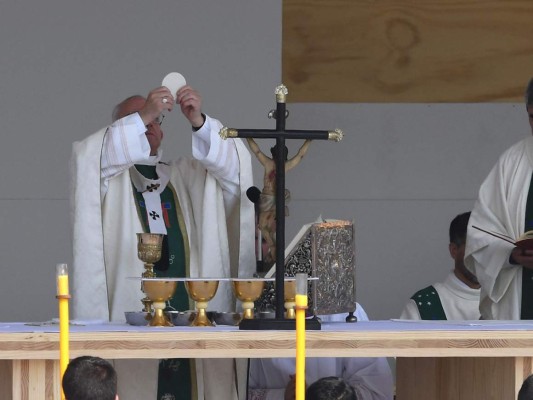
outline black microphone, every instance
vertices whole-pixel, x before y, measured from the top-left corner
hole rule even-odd
[[[257,187],[253,186],[249,188],[248,188],[246,192],[246,194],[250,201],[255,204],[258,203],[260,198],[261,192]]]

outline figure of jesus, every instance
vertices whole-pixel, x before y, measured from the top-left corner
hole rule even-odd
[[[261,193],[259,201],[259,210],[258,227],[261,231],[262,237],[266,242],[268,246],[268,250],[267,254],[263,254],[263,262],[270,266],[274,264],[276,256],[276,205],[275,201],[276,187],[276,161],[278,149],[278,144],[270,148],[272,158],[263,153],[253,138],[247,138],[248,143],[250,148],[264,168],[264,186]],[[296,155],[288,160],[288,150],[286,146],[283,147],[285,162],[285,172],[289,171],[297,165],[305,155],[312,140],[307,139],[299,149]],[[290,199],[290,192],[286,188],[285,193],[286,202]],[[285,215],[288,215],[288,208],[285,206]]]

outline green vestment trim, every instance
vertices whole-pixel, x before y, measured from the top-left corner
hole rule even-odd
[[[521,310],[521,319],[526,320],[533,320],[533,270],[522,267],[522,287]],[[533,174],[529,188],[526,206],[525,217],[525,225],[524,227],[526,233],[529,230],[533,230]]]
[[[447,320],[440,298],[436,290],[433,286],[429,286],[425,288],[420,290],[414,294],[411,298],[415,302],[417,306],[422,320]]]
[[[155,264],[154,271],[157,277],[186,277],[188,256],[185,246],[186,237],[182,233],[185,229],[180,220],[181,212],[177,198],[172,187],[170,182],[161,194],[161,201],[167,233],[165,240],[163,255],[165,259]],[[194,374],[190,372],[194,364],[188,359],[161,359],[159,365],[157,400],[193,400],[193,387],[195,392]],[[183,282],[179,282],[175,294],[168,304],[172,308],[181,311],[189,310],[189,299]],[[142,224],[145,231],[148,231],[147,214],[142,194],[134,189],[137,205],[140,212]],[[157,179],[155,166],[136,165],[137,170],[145,177],[149,179]]]

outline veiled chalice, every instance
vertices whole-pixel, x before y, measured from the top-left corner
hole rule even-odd
[[[207,316],[206,311],[209,302],[215,295],[219,285],[219,279],[197,278],[190,278],[185,280],[185,287],[190,298],[195,301],[196,308],[197,312],[195,317],[189,326],[214,326]]]
[[[296,319],[295,309],[296,289],[296,278],[287,279],[287,277],[284,282],[284,302],[285,300],[284,306],[286,310],[285,315],[285,319]]]
[[[166,306],[166,302],[171,299],[175,292],[178,283],[175,281],[164,280],[164,278],[149,278],[147,279],[143,279],[143,289],[149,300],[153,303],[154,313],[149,324],[151,326],[174,326],[163,312]]]
[[[154,264],[161,258],[162,250],[162,243],[164,235],[163,234],[145,233],[137,233],[137,242],[138,258],[143,261],[145,270],[142,274],[142,278],[152,278],[156,276],[153,270]],[[150,298],[146,297],[141,300],[144,306],[143,312],[151,313],[151,303]],[[141,290],[144,292],[143,284],[141,284]]]
[[[243,312],[243,319],[254,319],[254,302],[259,298],[262,293],[265,283],[264,279],[256,279],[236,278],[232,280],[232,287],[236,298],[242,302]]]

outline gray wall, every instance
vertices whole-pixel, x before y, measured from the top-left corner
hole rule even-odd
[[[108,123],[112,107],[124,97],[137,93],[144,94],[158,85],[166,73],[179,70],[204,96],[204,110],[229,126],[274,128],[274,122],[265,117],[275,102],[273,91],[281,80],[281,1],[169,1],[37,1],[0,3],[0,90],[0,119],[3,129],[0,151],[0,266],[3,278],[0,282],[0,321],[49,319],[57,315],[55,295],[55,263],[71,261],[68,192],[68,162],[72,142],[83,138]],[[346,137],[342,143],[314,142],[302,163],[287,175],[287,185],[292,194],[286,234],[288,242],[304,223],[311,222],[319,215],[328,218],[355,219],[357,240],[358,298],[373,319],[396,318],[407,298],[417,289],[443,277],[452,266],[447,251],[447,228],[452,217],[472,207],[479,185],[502,150],[529,132],[523,105],[501,104],[400,105],[388,104],[289,104],[290,116],[286,127],[293,129],[344,129]],[[177,111],[165,119],[165,156],[190,153],[190,131]],[[262,167],[255,163],[256,186],[262,187]],[[262,143],[265,152],[273,143]],[[294,152],[299,143],[288,144]]]
[[[138,93],[143,94],[160,85],[167,72],[178,71],[203,94],[205,111],[231,125],[255,126],[268,123],[266,116],[272,101],[274,87],[279,84],[281,67],[281,2],[224,0],[220,2],[203,0],[185,1],[168,0],[152,1],[125,0],[111,1],[33,1],[26,2],[0,1],[0,120],[3,126],[0,150],[0,218],[2,230],[0,244],[0,266],[2,273],[0,284],[0,321],[46,319],[57,316],[55,293],[55,265],[59,262],[71,262],[68,190],[68,162],[73,141],[81,139],[109,123],[113,106],[127,96]],[[174,154],[190,154],[190,129],[177,110],[165,118],[165,156],[170,158]]]

